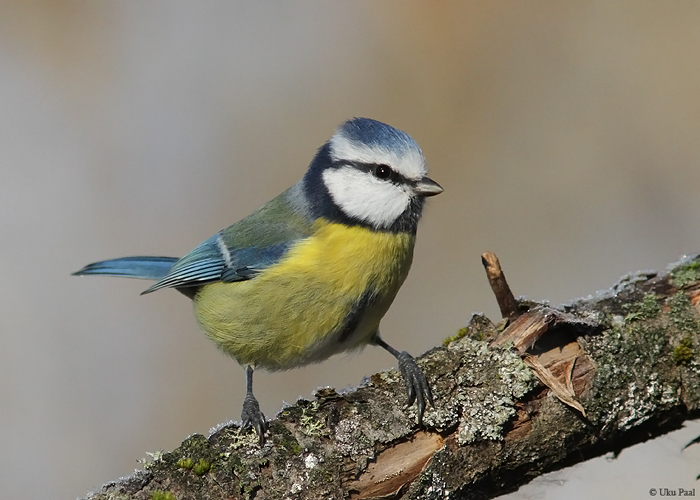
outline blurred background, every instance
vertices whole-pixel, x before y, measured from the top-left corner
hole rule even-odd
[[[188,300],[171,290],[140,297],[147,282],[69,276],[87,262],[129,255],[183,255],[213,233],[244,216],[299,179],[317,149],[346,118],[369,116],[405,130],[423,147],[433,177],[446,191],[430,201],[421,225],[412,273],[382,325],[386,341],[418,355],[456,332],[475,310],[500,318],[479,258],[486,249],[498,253],[515,294],[558,304],[612,285],[622,274],[641,269],[661,269],[684,254],[700,253],[700,2],[529,1],[241,2],[34,1],[4,0],[0,2],[0,287],[0,495],[11,499],[74,498],[133,471],[147,452],[173,449],[187,436],[239,417],[244,391],[243,369],[219,352],[198,330]],[[649,488],[696,488],[700,450],[680,448],[700,432],[699,423],[669,436],[625,451],[617,460],[602,458],[539,479],[511,498],[646,498]],[[283,405],[326,385],[342,389],[396,363],[385,351],[370,349],[304,369],[256,376],[256,395],[270,418]]]

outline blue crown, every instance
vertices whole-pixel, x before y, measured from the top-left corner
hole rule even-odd
[[[365,144],[371,147],[379,147],[399,152],[403,152],[409,150],[413,150],[422,153],[420,148],[416,142],[406,133],[381,122],[367,118],[354,118],[344,123],[337,132],[352,141]]]

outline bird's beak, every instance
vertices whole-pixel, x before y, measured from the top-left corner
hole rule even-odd
[[[418,195],[427,197],[437,195],[443,192],[444,190],[438,183],[427,177],[423,177],[416,183],[415,187],[415,191]]]

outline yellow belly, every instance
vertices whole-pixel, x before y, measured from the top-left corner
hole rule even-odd
[[[194,299],[195,315],[207,335],[225,352],[244,365],[252,365],[273,370],[290,368],[322,360],[338,352],[358,347],[368,342],[406,277],[411,264],[415,235],[376,232],[368,229],[318,221],[315,235],[293,246],[281,261],[250,280],[232,283],[217,282],[204,286]],[[339,341],[344,319],[368,289],[377,292],[377,299],[364,312],[355,330]]]

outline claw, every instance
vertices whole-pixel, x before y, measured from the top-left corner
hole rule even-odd
[[[407,392],[407,408],[417,402],[417,407],[418,425],[422,427],[422,421],[426,405],[426,399],[434,407],[434,403],[431,389],[424,374],[412,356],[406,351],[399,352],[381,339],[377,334],[374,339],[375,343],[389,352],[398,360],[399,366],[399,370],[403,376]]]
[[[399,369],[404,379],[407,391],[407,406],[411,406],[415,402],[417,406],[418,425],[422,427],[422,421],[426,405],[426,399],[432,407],[434,404],[432,393],[430,387],[424,374],[412,356],[404,350],[396,355],[399,362]]]
[[[267,427],[267,423],[264,415],[261,411],[257,400],[252,393],[248,393],[245,398],[241,415],[242,419],[242,428],[245,429],[252,427],[254,428],[259,437],[259,442],[261,447],[265,444],[265,434]]]
[[[241,417],[242,417],[242,428],[247,429],[253,427],[258,435],[259,439],[259,443],[261,447],[265,444],[265,434],[267,427],[267,423],[264,415],[261,411],[257,400],[253,394],[252,388],[253,368],[249,365],[246,369],[246,396],[244,400]]]

